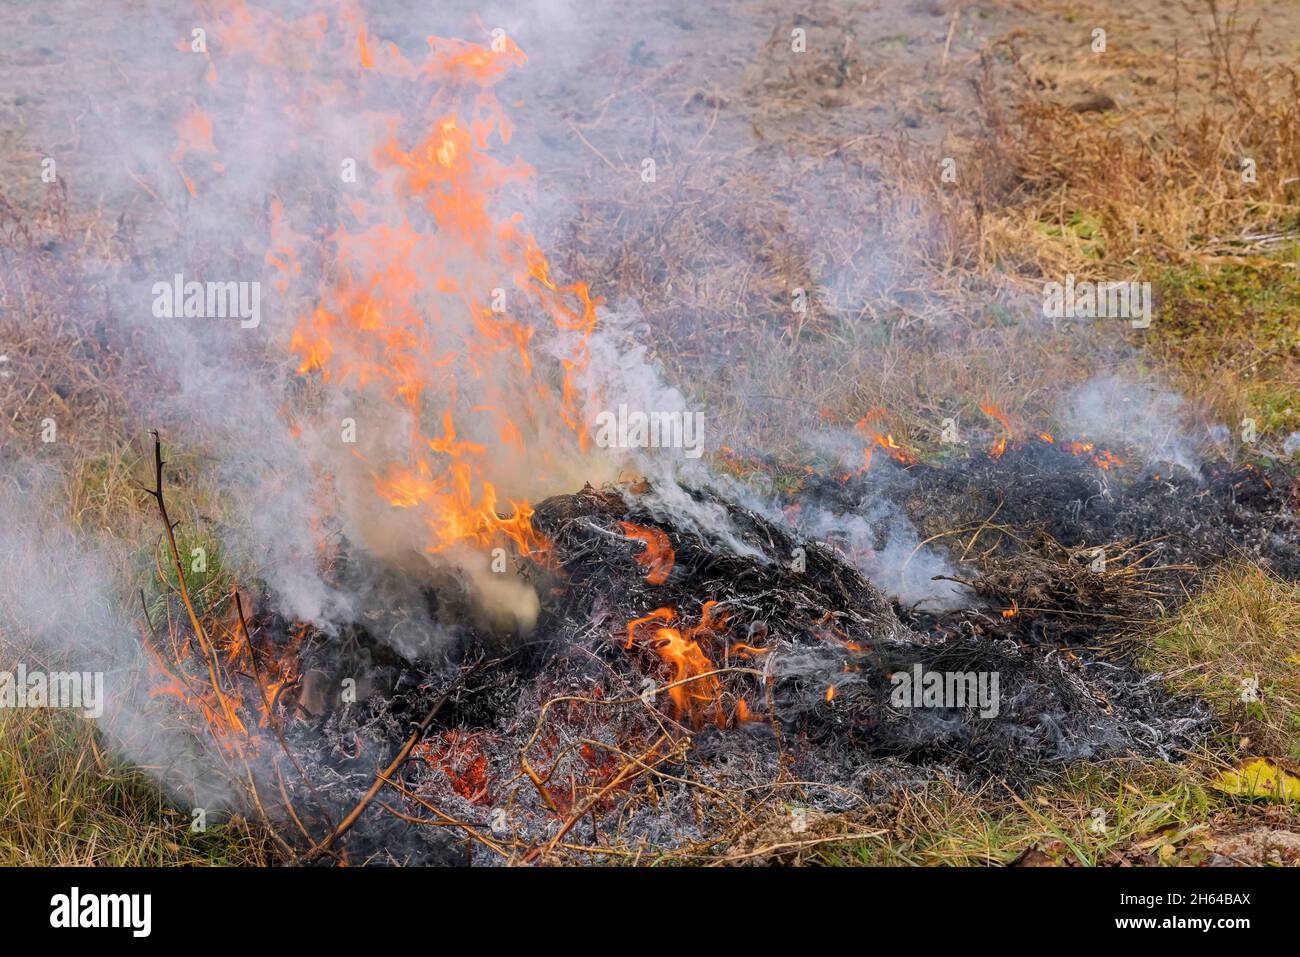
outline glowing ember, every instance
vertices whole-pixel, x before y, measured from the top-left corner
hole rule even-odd
[[[1108,470],[1113,467],[1123,467],[1124,461],[1107,449],[1096,450],[1094,455],[1095,446],[1093,442],[1072,441],[1067,446],[1068,451],[1075,457],[1090,456],[1093,463],[1104,470]]]

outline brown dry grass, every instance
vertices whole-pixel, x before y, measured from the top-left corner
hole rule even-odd
[[[726,155],[706,155],[697,142],[678,144],[676,170],[651,187],[630,176],[613,180],[609,197],[581,207],[564,266],[591,280],[613,305],[634,300],[651,330],[653,347],[675,380],[695,389],[727,444],[798,456],[797,436],[824,419],[849,423],[877,404],[892,410],[894,433],[925,441],[948,415],[971,417],[981,402],[992,402],[1032,423],[1044,421],[1061,391],[1101,370],[1170,379],[1207,418],[1234,423],[1253,413],[1266,435],[1282,435],[1297,423],[1285,414],[1300,380],[1300,353],[1286,323],[1245,321],[1257,300],[1284,299],[1299,287],[1294,251],[1300,247],[1300,86],[1293,68],[1252,66],[1250,26],[1222,15],[1208,19],[1204,47],[1185,55],[1196,67],[1132,111],[1076,112],[1029,93],[1016,105],[1000,99],[994,66],[1013,41],[989,47],[977,83],[979,122],[940,148],[903,138],[796,136],[784,147],[798,162],[766,142]],[[1141,333],[1121,323],[1053,323],[1041,317],[1041,285],[1069,274],[1092,280],[1151,281],[1156,288],[1156,329]],[[1224,315],[1215,347],[1197,348],[1178,294],[1199,271],[1232,267],[1243,277],[1235,291],[1205,304]],[[799,88],[772,92],[763,113],[807,107]],[[940,159],[954,158],[957,183],[942,182]],[[1223,346],[1250,356],[1223,368]],[[1242,158],[1255,161],[1256,182],[1242,180]],[[794,312],[790,301],[803,289],[808,311]]]

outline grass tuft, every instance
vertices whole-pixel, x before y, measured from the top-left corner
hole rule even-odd
[[[0,709],[0,866],[88,866],[265,865],[271,860],[268,838],[241,820],[209,825],[204,832],[192,833],[190,817],[168,807],[158,789],[141,773],[107,756],[92,724],[81,716],[64,711]]]
[[[1165,674],[1173,691],[1201,696],[1235,735],[1247,737],[1254,752],[1300,759],[1300,583],[1284,581],[1255,566],[1244,565],[1223,569],[1152,638],[1143,665]]]

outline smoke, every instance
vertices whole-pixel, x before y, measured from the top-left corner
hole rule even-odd
[[[103,713],[96,719],[131,760],[142,767],[168,768],[165,784],[192,806],[216,808],[227,804],[233,794],[228,783],[216,770],[201,744],[172,719],[171,701],[151,699],[140,621],[126,611],[131,601],[126,573],[134,567],[133,557],[120,543],[76,531],[62,503],[61,486],[54,475],[34,462],[10,461],[0,471],[0,638],[4,639],[6,659],[0,667],[8,671],[19,665],[48,672],[71,671],[103,676]]]
[[[958,583],[941,579],[958,574],[941,553],[922,543],[911,522],[900,508],[883,499],[863,500],[853,511],[835,512],[823,507],[804,507],[799,529],[806,535],[831,542],[850,558],[858,569],[886,594],[906,604],[934,611],[950,609],[970,604],[970,592]]]
[[[1200,478],[1200,450],[1194,436],[1194,418],[1182,397],[1175,392],[1112,375],[1102,375],[1094,378],[1061,399],[1057,416],[1071,434],[1087,437],[1096,442],[1123,446],[1138,452],[1146,466],[1168,465],[1181,468]],[[1215,435],[1207,430],[1201,441],[1214,441]],[[1219,444],[1224,444],[1225,434],[1219,437]]]

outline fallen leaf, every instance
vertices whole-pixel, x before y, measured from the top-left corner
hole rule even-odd
[[[1253,798],[1264,798],[1284,802],[1300,801],[1300,778],[1267,758],[1256,758],[1241,763],[1234,769],[1223,772],[1216,777],[1213,786],[1224,793]]]

